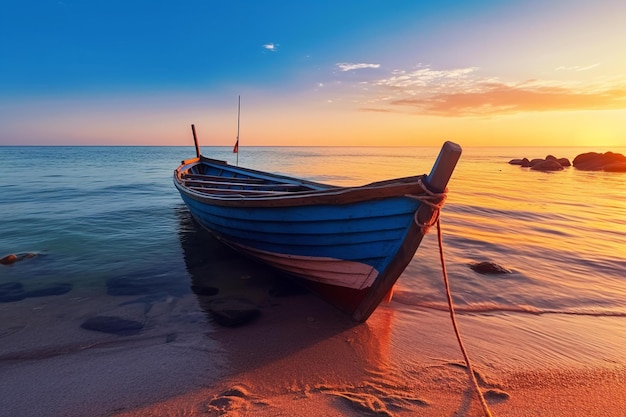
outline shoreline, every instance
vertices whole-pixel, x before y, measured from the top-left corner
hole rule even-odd
[[[424,309],[411,309],[398,303],[380,307],[366,324],[357,324],[310,293],[262,299],[262,316],[249,324],[233,328],[217,327],[206,317],[193,295],[169,305],[155,306],[155,323],[139,336],[112,336],[97,344],[79,335],[73,348],[46,356],[28,355],[24,345],[16,345],[24,357],[0,357],[0,388],[5,395],[0,400],[0,410],[14,416],[114,416],[119,417],[162,416],[372,416],[446,415],[481,416],[482,411],[471,386],[446,312]],[[482,389],[494,416],[532,416],[555,415],[622,416],[626,407],[626,362],[619,348],[623,335],[618,333],[612,340],[597,332],[579,333],[580,329],[623,318],[547,317],[512,315],[473,316],[464,314],[457,318]],[[72,340],[67,327],[59,340]],[[510,330],[512,321],[524,324]],[[17,335],[8,333],[3,340],[8,341]],[[177,338],[167,337],[176,330]],[[568,342],[575,346],[564,350]]]

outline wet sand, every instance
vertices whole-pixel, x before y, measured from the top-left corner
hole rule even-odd
[[[196,296],[154,306],[150,325],[140,335],[100,337],[95,341],[93,332],[71,332],[79,318],[36,329],[16,331],[21,337],[3,332],[4,346],[0,361],[0,416],[320,416],[479,416],[483,413],[469,382],[447,313],[441,311],[406,309],[399,303],[382,306],[366,324],[357,325],[311,294],[289,294],[261,299],[261,315],[249,324],[231,328],[212,325],[210,317],[198,316]],[[528,333],[526,325],[508,332],[508,339],[500,334],[515,318],[459,316],[459,322],[482,389],[494,416],[623,416],[626,410],[626,359],[618,349],[622,334],[613,341],[583,333],[578,341],[569,340],[562,335],[576,332],[578,325],[588,329],[596,318],[534,317],[524,319],[543,323],[536,333]],[[28,348],[28,334],[41,336],[47,327],[58,337],[50,349]],[[575,348],[563,349],[548,340],[552,337],[564,344],[575,341],[579,346],[580,356]],[[539,349],[542,345],[547,351],[555,350],[554,357]]]
[[[365,324],[357,324],[315,296],[277,278],[274,272],[216,246],[212,261],[193,254],[204,253],[206,241],[183,243],[193,294],[152,299],[133,296],[92,296],[75,291],[64,295],[0,304],[0,415],[29,417],[86,416],[303,416],[479,416],[484,415],[470,383],[447,311],[408,305],[400,280],[392,303],[380,307]],[[626,416],[626,318],[497,312],[487,314],[460,314],[457,319],[479,382],[494,416]],[[112,316],[144,324],[140,332],[127,335],[105,334],[80,327],[93,315]],[[233,327],[220,326],[211,312],[223,305],[253,306],[247,323]]]

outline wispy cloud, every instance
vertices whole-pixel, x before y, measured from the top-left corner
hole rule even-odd
[[[372,84],[381,87],[393,89],[400,89],[412,93],[418,92],[422,89],[433,89],[440,90],[449,89],[470,88],[474,83],[474,79],[471,75],[479,69],[475,67],[447,70],[433,70],[428,67],[418,66],[417,69],[411,71],[399,70],[394,70],[389,78],[372,81]]]
[[[380,64],[362,63],[337,63],[336,65],[340,70],[344,72],[349,71],[362,69],[371,68],[375,69],[380,67]]]
[[[600,63],[596,63],[591,65],[585,66],[560,66],[556,68],[555,67],[555,71],[573,71],[577,72],[586,71],[600,66]]]
[[[274,43],[268,43],[261,46],[266,50],[273,52],[277,51],[279,45]]]
[[[611,109],[626,108],[626,84],[622,81],[600,85],[585,85],[579,83],[549,80],[527,80],[520,82],[507,82],[491,77],[481,76],[479,68],[473,67],[444,70],[436,70],[426,66],[420,65],[411,71],[395,70],[387,78],[358,83],[361,91],[367,91],[367,99],[362,102],[362,111],[395,112],[406,112],[425,115],[454,116],[483,116],[529,112],[577,110]]]

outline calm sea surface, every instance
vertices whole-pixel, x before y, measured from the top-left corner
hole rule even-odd
[[[572,159],[579,153],[606,149],[556,148],[466,148],[449,186],[449,196],[441,217],[447,266],[458,310],[477,316],[512,313],[533,314],[543,313],[592,316],[626,316],[626,173],[582,172],[571,167],[556,173],[533,172],[507,163],[511,158],[557,156]],[[193,232],[188,214],[172,182],[172,173],[181,160],[195,155],[193,147],[0,147],[0,256],[31,253],[37,255],[8,266],[0,265],[0,284],[20,283],[26,291],[51,288],[59,284],[71,285],[73,294],[106,298],[112,282],[127,277],[145,277],[173,297],[190,294],[189,258],[185,253],[185,236]],[[409,148],[241,147],[239,165],[341,185],[357,185],[377,180],[429,172],[438,148]],[[445,308],[441,295],[441,277],[435,229],[431,231],[398,283],[392,308]],[[480,275],[467,268],[471,262],[492,261],[512,271],[512,275]],[[228,147],[202,148],[205,155],[235,163],[235,156]],[[0,315],[6,314],[24,300],[0,301]],[[30,298],[29,303],[51,304],[56,296]],[[626,148],[610,150],[626,154]]]

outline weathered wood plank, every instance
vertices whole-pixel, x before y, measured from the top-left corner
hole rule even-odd
[[[180,175],[184,179],[192,178],[203,179],[211,181],[218,181],[227,182],[235,180],[240,183],[253,184],[263,184],[269,182],[263,179],[255,178],[243,178],[229,177],[217,176],[213,175],[199,174],[184,173]]]
[[[284,189],[285,191],[294,190],[308,190],[308,188],[302,186],[297,184],[285,184],[277,183],[279,184],[265,183],[261,184],[240,182],[235,178],[233,182],[221,181],[213,181],[190,179],[184,179],[186,184],[197,184],[214,186],[235,187],[245,187],[248,189],[260,189],[279,190]]]
[[[276,191],[247,190],[235,189],[215,188],[207,187],[203,187],[191,186],[187,188],[197,191],[211,195],[266,195],[283,194],[286,192]]]

